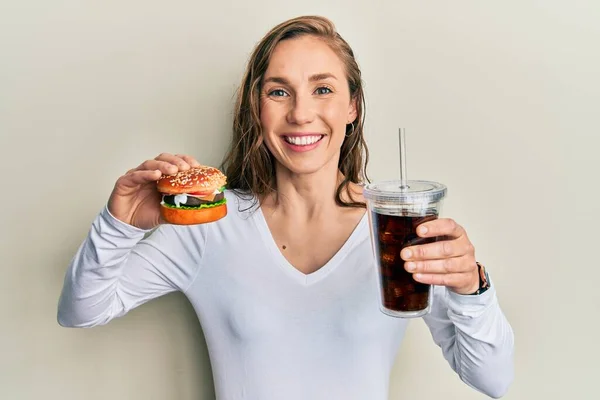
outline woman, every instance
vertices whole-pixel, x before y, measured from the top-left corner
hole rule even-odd
[[[360,183],[364,180],[366,149],[363,137],[364,104],[360,71],[350,48],[327,19],[316,17],[303,17],[284,22],[270,31],[254,50],[240,89],[234,119],[232,146],[225,162],[229,216],[211,224],[184,226],[161,224],[159,213],[160,198],[154,182],[163,174],[172,174],[200,164],[191,156],[164,153],[119,177],[107,205],[93,223],[92,228],[69,267],[59,305],[58,320],[62,326],[87,327],[104,324],[153,298],[178,290],[185,293],[197,313],[207,341],[218,399],[388,399],[389,374],[408,321],[383,315],[378,308],[378,287]],[[448,362],[467,384],[495,398],[504,394],[512,380],[513,333],[497,302],[494,286],[480,294],[480,274],[472,245],[463,229],[449,218],[421,224],[422,236],[449,236],[448,240],[403,250],[402,256],[417,280],[435,285],[433,310],[424,319]]]

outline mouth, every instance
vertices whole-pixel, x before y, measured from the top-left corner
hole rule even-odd
[[[305,147],[312,146],[322,140],[325,135],[319,134],[313,135],[305,135],[299,136],[293,135],[287,136],[283,136],[284,141],[289,144],[294,146]]]

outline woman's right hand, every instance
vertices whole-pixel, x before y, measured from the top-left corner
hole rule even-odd
[[[151,229],[163,222],[160,212],[161,195],[158,191],[156,185],[158,179],[163,175],[174,175],[178,172],[201,165],[193,157],[186,155],[175,155],[167,153],[162,153],[154,159],[145,161],[136,168],[130,170],[118,179],[108,201],[108,210],[114,217],[127,224],[143,229]]]

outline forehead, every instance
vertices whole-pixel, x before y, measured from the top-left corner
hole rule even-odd
[[[334,75],[339,79],[344,77],[345,71],[343,63],[337,55],[324,40],[311,36],[306,35],[296,38],[285,40],[277,44],[273,52],[266,72],[265,77],[277,76],[292,79],[308,79],[309,76],[322,73],[330,73]]]

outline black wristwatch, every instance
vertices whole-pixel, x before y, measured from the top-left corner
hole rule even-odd
[[[489,277],[487,271],[486,271],[484,266],[478,262],[476,262],[478,268],[479,276],[479,289],[469,295],[480,295],[482,294],[489,289],[490,285],[489,281]]]

